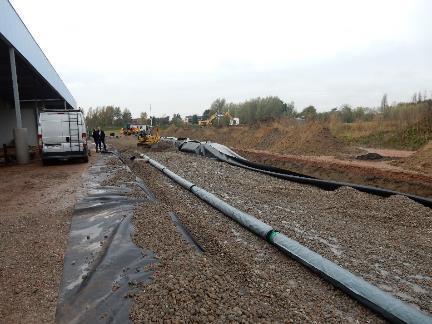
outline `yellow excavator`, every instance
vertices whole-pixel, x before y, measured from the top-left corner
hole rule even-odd
[[[218,115],[217,113],[213,113],[209,118],[205,120],[199,121],[199,126],[204,126],[202,127],[210,126],[212,125],[214,120],[218,117],[224,117],[228,118],[230,121],[230,125],[238,125],[238,121],[237,123],[233,123],[234,117],[229,113],[231,112],[227,111],[223,114],[219,114],[219,116]]]
[[[208,119],[199,121],[199,126],[211,126],[213,121],[213,120],[217,118],[217,113],[213,113]]]
[[[149,127],[148,131],[144,130],[140,131],[137,138],[138,142],[137,141],[137,146],[140,146],[150,148],[156,146],[159,142],[160,141],[159,128],[157,127]]]

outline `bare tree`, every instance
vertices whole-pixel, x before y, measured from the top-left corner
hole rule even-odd
[[[210,110],[211,110],[215,112],[222,112],[226,104],[226,100],[223,98],[217,98],[211,105]]]
[[[141,124],[145,124],[147,122],[148,116],[146,112],[141,112],[140,115],[140,120]]]

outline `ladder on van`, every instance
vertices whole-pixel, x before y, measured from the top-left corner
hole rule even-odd
[[[77,145],[78,149],[78,153],[82,151],[81,147],[80,134],[80,128],[83,124],[82,119],[80,114],[68,112],[69,137],[69,143],[71,151],[72,151],[72,147],[76,145],[73,144],[79,144]]]

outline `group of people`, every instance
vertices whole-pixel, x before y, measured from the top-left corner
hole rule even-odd
[[[106,151],[105,136],[105,135],[104,131],[99,128],[101,127],[97,127],[97,129],[93,129],[93,131],[92,136],[96,145],[96,152],[102,152],[102,144],[103,146],[103,151]]]

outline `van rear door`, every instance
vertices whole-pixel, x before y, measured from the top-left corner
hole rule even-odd
[[[43,151],[50,153],[60,152],[83,151],[84,147],[83,139],[81,137],[83,121],[83,115],[79,112],[42,112],[40,115],[40,130],[42,135]]]

